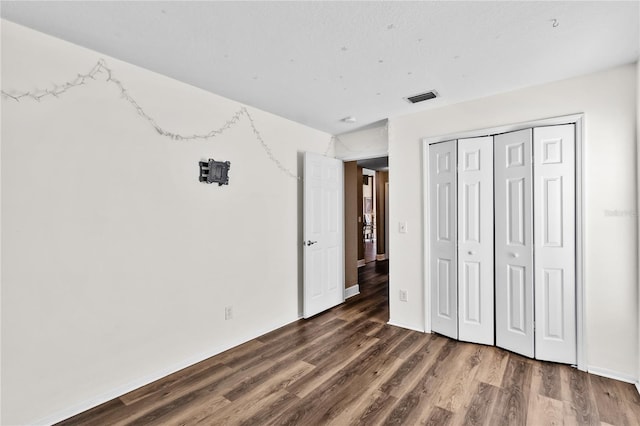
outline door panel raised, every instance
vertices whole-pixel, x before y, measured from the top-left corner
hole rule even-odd
[[[458,166],[458,210],[457,214],[458,228],[458,280],[459,340],[493,345],[494,339],[493,244],[493,136],[457,140]]]
[[[507,297],[508,303],[506,307],[508,310],[508,322],[507,327],[509,332],[522,335],[526,335],[527,322],[526,317],[527,308],[526,291],[525,268],[520,266],[512,265],[507,265]]]
[[[456,221],[456,141],[448,141],[429,146],[429,192],[432,194],[429,215],[430,249],[431,254],[430,259],[431,316],[432,330],[441,334],[458,339],[458,313],[457,309],[458,297],[458,285],[456,261],[456,242],[457,238]]]
[[[495,136],[494,154],[495,216],[495,257],[496,345],[529,357],[534,356],[534,314],[532,220],[532,169],[531,164],[532,128]]]
[[[576,344],[575,273],[575,129],[573,124],[535,128],[533,133],[534,173],[535,273],[536,357],[537,359],[573,364],[577,362]]]
[[[516,178],[514,179],[507,179],[507,194],[506,205],[508,210],[506,215],[508,236],[507,237],[507,244],[511,246],[517,245],[520,246],[525,246],[526,219],[525,216],[525,201],[526,197],[525,188],[526,178]]]
[[[461,280],[463,287],[461,290],[461,297],[464,297],[464,301],[461,303],[462,311],[462,323],[465,325],[481,325],[482,316],[491,314],[488,310],[483,310],[481,305],[482,291],[481,266],[479,262],[462,261],[463,278]],[[462,324],[459,328],[463,328]]]

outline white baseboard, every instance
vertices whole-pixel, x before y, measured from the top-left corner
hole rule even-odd
[[[360,293],[359,290],[359,284],[355,284],[355,285],[349,287],[345,289],[345,293],[344,295],[345,299],[358,295]]]
[[[635,384],[638,386],[636,378],[626,374],[611,370],[594,366],[587,366],[587,372],[593,374],[600,376],[609,378],[625,382]]]
[[[385,253],[381,254],[377,254],[376,256],[376,260],[379,261],[387,260],[387,257]]]
[[[387,324],[390,325],[407,329],[424,333],[425,332],[424,329],[418,328],[404,324],[394,322],[390,320]]]
[[[639,394],[640,394],[640,382],[636,382],[635,385],[636,388]]]
[[[247,342],[279,328],[299,320],[301,318],[297,318],[290,321],[265,327],[260,330],[254,335],[244,337],[213,348],[205,352],[190,357],[182,361],[167,367],[154,373],[140,378],[86,400],[34,422],[29,423],[33,425],[51,425],[74,416],[125,394],[204,360]]]
[[[358,268],[366,265],[366,261],[363,259],[359,259],[357,262],[357,266]]]

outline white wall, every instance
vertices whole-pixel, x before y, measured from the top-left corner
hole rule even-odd
[[[346,161],[369,158],[383,157],[388,155],[388,133],[386,123],[384,125],[371,127],[347,133],[344,133],[336,137],[335,144],[335,156]]]
[[[57,421],[177,369],[297,319],[300,313],[298,248],[299,234],[299,182],[283,173],[270,161],[244,118],[225,134],[207,142],[180,142],[161,137],[120,95],[116,87],[99,79],[56,98],[16,101],[2,99],[2,424],[32,424],[40,420]],[[221,125],[243,105],[108,57],[104,59],[148,113],[169,130],[185,133],[206,132]],[[3,21],[2,32],[2,86],[3,90],[43,88],[72,79],[77,72],[87,72],[102,55]],[[265,140],[286,167],[297,171],[299,151],[325,152],[329,135],[249,107]],[[232,161],[229,187],[198,183],[198,160],[209,158]],[[224,321],[224,306],[233,305],[234,320]]]
[[[594,74],[521,90],[396,118],[390,120],[389,156],[391,174],[390,249],[394,255],[390,267],[390,322],[411,328],[424,329],[424,315],[430,315],[423,303],[424,298],[423,235],[421,138],[578,113],[585,114],[585,247],[585,268],[587,363],[589,370],[634,381],[638,374],[638,319],[637,222],[635,216],[637,202],[636,159],[636,100],[637,66],[633,64]],[[398,293],[401,288],[409,290],[410,302],[399,302]],[[396,223],[407,220],[409,233],[398,234]],[[619,216],[606,216],[605,210],[617,210],[626,213]]]

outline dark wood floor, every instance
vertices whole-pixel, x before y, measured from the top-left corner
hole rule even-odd
[[[633,385],[584,373],[568,366],[534,361],[497,348],[458,342],[436,335],[416,332],[387,325],[388,307],[387,262],[374,262],[360,269],[361,294],[350,299],[344,304],[309,320],[298,321],[60,423],[66,425],[191,425],[195,424],[212,425],[312,425],[387,424],[410,425],[563,425],[640,425],[640,398]]]
[[[371,239],[373,240],[366,240],[363,242],[364,246],[364,257],[365,263],[369,263],[376,260],[377,250],[376,244],[376,240]]]

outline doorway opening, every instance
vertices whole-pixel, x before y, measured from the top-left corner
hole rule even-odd
[[[388,317],[388,184],[389,177],[388,157],[378,157],[345,162],[345,299],[358,295],[359,299],[375,293],[380,294],[380,285],[384,284],[384,303]],[[371,285],[376,288],[364,288]]]
[[[362,223],[363,240],[362,238],[363,250],[363,258],[358,258],[364,260],[364,264],[376,261],[377,249],[377,232],[376,219],[378,207],[376,196],[376,171],[366,168],[362,168],[363,178],[363,193],[362,202],[363,206]]]
[[[388,157],[377,157],[379,158],[365,159],[356,161],[358,172],[358,180],[362,174],[362,193],[359,197],[358,215],[361,232],[359,239],[361,246],[358,251],[358,267],[374,261],[388,260],[388,182],[389,178]]]

